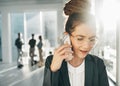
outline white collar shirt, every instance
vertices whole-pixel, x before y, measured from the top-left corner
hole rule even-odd
[[[81,65],[77,67],[73,67],[70,63],[69,65],[69,62],[67,62],[68,70],[69,78],[71,86],[84,86],[85,72],[85,62],[83,61]]]

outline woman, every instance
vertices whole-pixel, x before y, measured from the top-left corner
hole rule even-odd
[[[73,12],[73,10],[71,14],[69,10],[69,13],[66,14],[69,15],[66,25],[65,30],[69,35],[70,37],[71,45],[67,44],[67,43],[59,47],[54,51],[54,55],[49,56],[46,60],[45,66],[44,77],[43,86],[109,86],[107,75],[104,63],[103,64],[103,60],[96,56],[89,54],[90,50],[95,46],[96,42],[96,31],[95,20],[93,16],[91,14],[87,13],[83,13]],[[69,58],[69,54],[72,54],[73,58],[71,59],[73,60],[65,61],[65,59]],[[72,52],[70,49],[68,48],[72,48]]]

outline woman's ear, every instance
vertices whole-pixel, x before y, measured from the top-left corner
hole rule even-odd
[[[65,35],[70,34],[67,32],[62,33]]]

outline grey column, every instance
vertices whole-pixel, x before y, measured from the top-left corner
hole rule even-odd
[[[119,21],[117,23],[117,30],[116,34],[117,32],[116,37],[117,37],[116,40],[116,44],[117,42],[116,47],[117,51],[116,60],[116,64],[117,62],[116,67],[117,67],[116,70],[116,86],[120,86],[120,18]]]
[[[60,10],[57,11],[57,28],[56,32],[57,30],[56,36],[57,42],[55,43],[58,43],[58,40],[61,34],[65,31],[64,27],[65,21],[64,16],[62,8],[63,9],[61,6]],[[55,45],[58,46],[58,44]]]
[[[11,63],[12,61],[11,48],[11,36],[10,23],[10,17],[7,11],[0,12],[2,13],[2,32],[1,30],[2,34],[2,58],[4,63]]]

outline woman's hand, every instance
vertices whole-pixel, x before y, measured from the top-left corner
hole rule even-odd
[[[65,44],[61,46],[54,51],[53,59],[50,67],[52,69],[50,70],[54,72],[60,69],[62,62],[64,59],[68,58],[69,54],[70,54],[74,53],[69,49],[73,46],[66,44]]]

